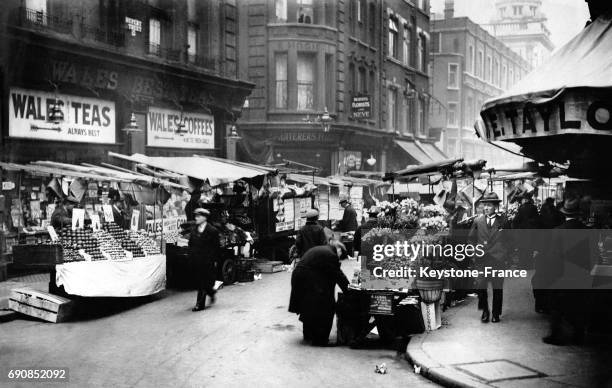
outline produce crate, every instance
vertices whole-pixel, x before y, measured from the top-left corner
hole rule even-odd
[[[256,261],[255,265],[255,269],[256,269],[263,273],[273,273],[283,271],[283,262],[281,261]]]
[[[49,322],[58,323],[67,320],[72,314],[74,303],[69,299],[44,292],[21,287],[20,289],[12,289],[9,298],[9,308],[17,312],[30,316],[42,319]]]
[[[48,269],[52,268],[57,264],[63,263],[63,249],[61,245],[43,244],[34,244],[30,245],[15,245],[13,248],[13,265],[15,269]]]

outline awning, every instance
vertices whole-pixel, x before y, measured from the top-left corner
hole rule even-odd
[[[416,144],[434,161],[436,161],[447,160],[448,158],[442,151],[433,144],[429,143],[422,143],[416,140]]]
[[[109,152],[110,156],[142,164],[199,179],[206,181],[212,186],[233,182],[242,179],[247,179],[270,174],[270,169],[266,168],[246,167],[244,163],[228,161],[216,158],[210,158],[202,156],[184,157],[151,157],[140,154],[134,154],[130,156]]]
[[[417,160],[418,164],[425,164],[432,163],[434,160],[427,155],[416,143],[407,141],[395,140],[395,143],[406,152],[413,158]]]
[[[503,94],[487,101],[482,108],[481,115],[485,123],[484,137],[490,141],[499,140],[512,141],[523,145],[529,140],[559,135],[598,135],[608,137],[612,136],[612,58],[612,14],[601,16],[578,34],[575,38],[561,48],[547,61]]]

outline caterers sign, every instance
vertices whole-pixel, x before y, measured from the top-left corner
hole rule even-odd
[[[57,94],[50,92],[27,90],[19,88],[11,88],[9,99],[9,137],[76,142],[95,143],[115,143],[115,106],[114,102],[85,97]],[[64,116],[64,121],[59,124],[47,122],[47,116],[50,111],[50,107],[54,105],[57,98]]]
[[[147,145],[157,147],[187,148],[214,149],[214,117],[206,114],[185,112],[154,107],[150,107],[147,116]],[[182,131],[178,131],[181,121],[184,126]]]
[[[612,104],[609,98],[593,93],[567,92],[556,98],[546,102],[508,103],[492,104],[486,107],[481,113],[486,128],[484,134],[488,140],[516,140],[550,135],[573,134],[606,135],[612,135]]]

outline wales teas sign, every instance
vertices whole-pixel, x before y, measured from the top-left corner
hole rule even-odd
[[[91,98],[15,88],[11,88],[9,98],[9,137],[75,142],[94,143],[115,143],[115,102]],[[64,121],[57,124],[46,121],[51,109],[55,103],[56,99],[64,117]]]
[[[157,147],[185,148],[214,149],[214,120],[213,116],[205,114],[184,112],[160,108],[150,107],[147,116],[147,145]]]

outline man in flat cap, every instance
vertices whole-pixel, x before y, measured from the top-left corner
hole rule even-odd
[[[72,211],[74,206],[78,205],[79,201],[73,196],[68,196],[59,203],[56,207],[52,215],[51,220],[51,224],[54,228],[59,229],[63,227],[71,227],[72,223]]]
[[[195,223],[191,231],[189,241],[189,257],[195,264],[195,268],[198,288],[196,304],[192,311],[200,311],[204,309],[207,294],[210,298],[211,305],[215,302],[215,294],[214,285],[216,276],[215,273],[214,263],[217,256],[220,252],[220,239],[218,230],[208,223],[209,211],[202,208],[198,208],[193,211]]]
[[[317,223],[319,212],[315,209],[310,209],[306,214],[306,223],[297,233],[296,243],[297,253],[299,257],[302,257],[304,253],[314,246],[327,245],[327,239],[323,227]]]

